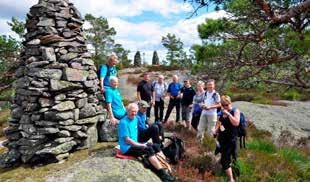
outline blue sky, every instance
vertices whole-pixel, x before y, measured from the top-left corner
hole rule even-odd
[[[128,58],[132,59],[136,51],[139,51],[145,54],[145,61],[150,62],[151,60],[153,51],[156,49],[161,60],[165,59],[166,50],[161,44],[161,37],[166,35],[168,33],[174,33],[183,41],[185,49],[189,49],[192,44],[201,42],[198,36],[197,29],[197,25],[203,23],[206,18],[216,19],[225,16],[225,11],[214,12],[212,7],[207,10],[205,9],[200,10],[197,16],[195,16],[190,19],[186,19],[193,11],[193,7],[182,0],[71,0],[83,15],[90,13],[96,16],[102,16],[107,18],[110,25],[116,29],[117,33],[115,39],[117,43],[121,43],[125,48],[131,51]],[[0,0],[0,34],[15,36],[10,30],[7,23],[13,15],[21,20],[23,20],[30,7],[38,2],[38,0],[18,0],[18,6],[10,0]],[[90,26],[85,23],[85,27]]]

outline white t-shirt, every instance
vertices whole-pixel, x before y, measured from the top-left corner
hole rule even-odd
[[[206,94],[205,93],[204,104],[208,107],[214,105],[218,103],[220,103],[220,96],[214,89],[211,93],[207,91],[205,92]],[[204,109],[202,112],[202,114],[207,115],[217,115],[217,110],[215,107],[214,109],[210,109],[208,110]]]
[[[153,89],[155,93],[155,101],[160,101],[161,98],[163,100],[165,92],[167,91],[167,87],[166,83],[162,82],[164,83],[161,83],[161,84],[156,81],[154,82],[153,83]]]

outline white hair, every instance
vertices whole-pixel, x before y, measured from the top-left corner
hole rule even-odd
[[[138,110],[139,108],[137,104],[135,103],[131,103],[127,106],[127,110],[128,112],[132,110],[133,109],[134,109]]]
[[[110,61],[113,57],[117,59],[118,58],[115,52],[112,52],[108,57],[108,61]]]
[[[204,88],[205,84],[204,82],[200,80],[200,81],[197,82],[197,85],[203,86]]]
[[[109,81],[111,82],[112,81],[116,81],[117,83],[118,79],[116,76],[110,76]]]

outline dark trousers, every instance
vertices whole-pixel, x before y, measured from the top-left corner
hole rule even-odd
[[[194,115],[193,113],[192,118],[191,124],[194,129],[197,130],[197,129],[199,122],[201,114],[200,112],[200,114],[196,114]]]
[[[164,105],[164,100],[160,99],[160,101],[155,101],[154,111],[155,117],[155,121],[161,121],[161,123],[163,119]]]
[[[181,99],[179,98],[170,98],[167,111],[165,117],[164,122],[168,122],[167,121],[170,115],[173,108],[176,107],[176,122],[179,122],[180,118],[180,107]]]
[[[133,146],[131,146],[125,154],[126,155],[135,156],[133,157],[138,157],[144,155],[148,155],[146,156],[150,157],[161,151],[160,146],[156,144],[147,144],[147,147]]]
[[[151,137],[152,138],[152,142],[157,144],[161,144],[159,137],[161,133],[160,134],[160,129],[158,125],[155,123],[150,126],[150,127],[145,130],[138,133],[139,134],[138,136],[138,140],[140,143],[144,143],[148,141]]]
[[[148,107],[146,113],[147,118],[149,119],[150,118],[151,108],[153,107]]]
[[[220,142],[221,150],[221,164],[223,168],[223,170],[225,170],[229,168],[232,162],[232,160],[236,160],[237,158],[237,148],[236,150],[237,145],[236,141],[231,141],[227,142],[224,142],[226,143]]]

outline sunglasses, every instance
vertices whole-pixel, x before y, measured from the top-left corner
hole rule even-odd
[[[223,107],[225,107],[229,106],[229,104],[222,104]]]

